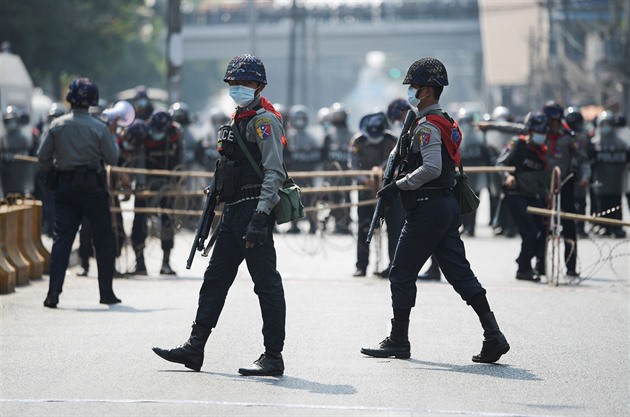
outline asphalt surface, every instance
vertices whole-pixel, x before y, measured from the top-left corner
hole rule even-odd
[[[514,280],[520,238],[494,237],[481,219],[477,237],[465,237],[467,254],[474,271],[488,291],[488,299],[512,348],[496,365],[472,363],[471,356],[481,349],[482,330],[474,313],[445,282],[418,282],[417,306],[412,311],[410,331],[412,359],[406,360],[368,358],[358,352],[362,346],[378,344],[388,333],[391,314],[388,281],[374,277],[354,278],[355,244],[352,236],[276,234],[279,270],[283,276],[287,305],[287,336],[284,354],[286,369],[283,377],[242,377],[236,370],[256,359],[263,352],[259,308],[247,270],[243,265],[231,290],[218,326],[210,336],[201,373],[161,360],[151,350],[151,346],[173,347],[187,340],[207,259],[197,256],[190,272],[184,268],[192,237],[190,232],[179,232],[172,264],[178,277],[158,276],[161,261],[159,243],[151,243],[147,256],[150,276],[116,279],[113,288],[123,303],[112,307],[99,304],[95,262],[89,277],[77,277],[78,267],[69,270],[58,310],[42,307],[47,290],[48,277],[0,297],[0,416],[469,416],[629,416],[629,287],[630,241],[602,238],[580,241],[579,260],[583,282],[556,286]],[[383,267],[373,257],[369,273]]]

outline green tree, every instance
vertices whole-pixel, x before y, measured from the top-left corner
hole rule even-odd
[[[9,41],[12,46],[12,52],[21,56],[36,85],[42,86],[51,96],[60,97],[71,79],[77,76],[91,77],[99,87],[102,97],[106,98],[117,91],[140,84],[164,88],[166,67],[164,52],[165,22],[144,4],[144,0],[0,0],[0,41]]]

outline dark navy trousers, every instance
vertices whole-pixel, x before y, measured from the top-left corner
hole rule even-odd
[[[204,275],[204,280],[200,291],[198,307],[195,322],[209,328],[215,328],[225,302],[229,289],[233,283],[240,265],[245,260],[254,285],[254,291],[258,296],[263,322],[262,331],[266,350],[272,352],[282,352],[285,336],[286,307],[282,282],[280,274],[276,269],[276,254],[272,231],[275,220],[272,215],[268,216],[268,233],[265,242],[252,248],[246,249],[243,237],[259,200],[250,200],[225,207],[223,217],[209,264]]]
[[[540,208],[544,208],[545,204],[541,198],[535,197],[527,197],[520,194],[507,194],[505,200],[515,221],[516,221],[521,239],[521,249],[517,260],[518,270],[523,272],[532,270],[531,260],[536,257],[536,267],[538,273],[545,274],[545,256],[546,226],[544,217],[527,213],[527,207],[530,206]]]
[[[84,216],[92,226],[93,236],[93,242],[96,254],[100,298],[110,298],[114,296],[112,285],[115,257],[115,246],[111,218],[109,197],[104,187],[100,184],[95,191],[77,191],[73,189],[71,180],[60,180],[55,191],[55,219],[53,245],[51,253],[49,293],[61,293],[72,247],[78,229]]]
[[[459,233],[460,221],[460,215],[458,201],[449,193],[440,197],[418,202],[415,208],[408,210],[396,250],[389,278],[392,298],[392,305],[394,309],[405,309],[414,307],[417,293],[416,282],[418,273],[424,264],[432,254],[436,256],[440,268],[446,279],[463,300],[469,303],[474,296],[485,291],[471,269],[470,265],[466,258],[464,245]]]

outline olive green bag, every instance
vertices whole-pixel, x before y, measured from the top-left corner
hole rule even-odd
[[[300,188],[288,174],[286,167],[283,162],[283,167],[286,178],[278,193],[280,200],[273,209],[273,213],[277,224],[283,224],[291,221],[300,219],[305,217],[303,204],[301,198],[301,192]],[[240,134],[237,129],[231,129],[235,132],[236,141],[246,156],[252,166],[262,180],[264,177],[259,167],[255,162],[248,149],[242,141]]]
[[[464,172],[460,162],[459,171],[455,176],[456,183],[452,191],[459,204],[460,214],[462,215],[470,213],[474,211],[478,208],[480,202],[479,198],[469,184],[467,176]]]

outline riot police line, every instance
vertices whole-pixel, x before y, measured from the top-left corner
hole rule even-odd
[[[374,184],[380,184],[382,180],[381,173],[377,171],[365,170],[349,170],[345,171],[291,171],[291,176],[295,178],[318,178],[322,177],[341,178],[351,178],[363,175],[374,176]],[[107,166],[108,178],[110,173],[121,172],[132,174],[143,174],[159,176],[188,177],[206,178],[210,180],[213,176],[213,172],[154,170],[113,166]],[[182,190],[178,191],[151,191],[147,190],[135,191],[116,190],[110,187],[110,191],[116,195],[146,197],[162,196],[167,197],[200,197],[204,196],[203,190],[191,191]],[[118,207],[111,207],[112,212],[137,212],[151,214],[169,214],[179,216],[198,216],[202,215],[202,210],[191,210],[143,207],[122,208]],[[345,185],[338,186],[302,187],[301,194],[343,193],[350,191],[363,191],[376,190],[378,187],[370,187],[363,185]],[[597,224],[603,224],[621,226],[630,226],[630,222],[626,221],[595,216],[591,216],[560,212],[560,216],[567,219],[579,221],[586,221]],[[467,166],[465,172],[474,174],[481,173],[490,173],[513,172],[515,167],[493,166]],[[358,202],[338,203],[328,204],[324,209],[344,208],[375,204],[377,200],[372,199]],[[535,215],[549,216],[553,213],[549,210],[531,207],[527,210]],[[22,155],[13,155],[14,160],[37,163],[37,158]],[[314,211],[320,210],[324,208],[312,206],[303,208],[307,211]]]
[[[371,191],[375,194],[378,186],[382,181],[382,172],[370,170],[348,170],[344,171],[291,171],[291,177],[301,179],[322,178],[326,177],[335,178],[354,178],[360,176],[373,176],[373,187],[362,185],[312,186],[301,187],[301,194],[345,193],[352,191]],[[212,179],[214,174],[210,172],[198,171],[148,169],[114,166],[106,166],[108,183],[112,184],[110,178],[112,173],[142,174],[156,176],[202,178]],[[110,186],[109,191],[115,195],[142,197],[201,197],[205,194],[202,189],[195,191],[180,190],[176,191],[162,190],[155,191],[151,190],[117,190]],[[150,214],[169,214],[179,216],[198,216],[202,215],[202,210],[187,210],[168,208],[134,207],[127,208],[111,207],[112,212],[134,212]],[[508,172],[512,171],[513,167],[483,166],[472,166],[466,168],[466,173],[487,173]],[[326,209],[346,208],[356,206],[372,205],[376,203],[376,198],[358,202],[336,203],[327,204]],[[37,163],[37,158],[22,155],[13,155],[14,160]],[[303,208],[307,213],[323,209],[313,206]]]

